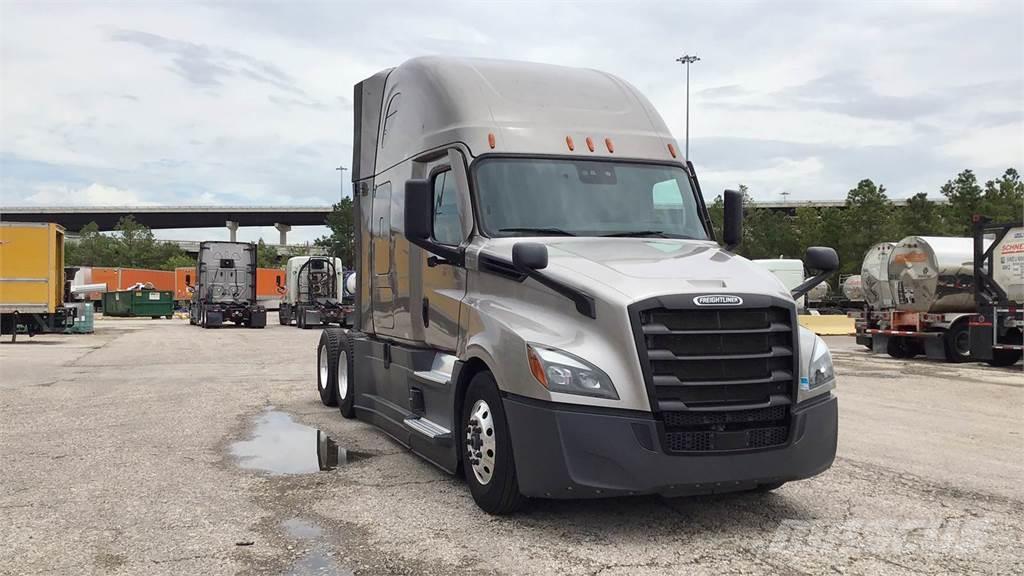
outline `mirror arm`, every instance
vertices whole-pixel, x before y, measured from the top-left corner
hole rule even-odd
[[[428,239],[422,239],[408,238],[410,243],[421,248],[431,254],[427,262],[429,267],[433,267],[439,265],[450,265],[458,267],[464,266],[465,256],[463,249],[459,247],[452,247],[437,243]]]
[[[807,279],[799,285],[791,290],[791,295],[794,300],[797,300],[805,295],[812,289],[823,282],[835,272],[835,270],[829,270],[820,272],[814,276]]]

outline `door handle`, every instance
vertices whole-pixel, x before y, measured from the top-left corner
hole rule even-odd
[[[425,328],[429,327],[429,299],[425,297],[422,300],[422,314],[423,324]]]

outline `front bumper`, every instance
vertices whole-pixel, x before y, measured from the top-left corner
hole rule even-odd
[[[503,400],[512,442],[520,491],[526,496],[553,498],[581,498],[654,493],[672,496],[726,492],[751,489],[759,485],[810,478],[829,468],[835,458],[838,424],[837,400],[831,394],[827,399],[793,411],[793,437],[787,445],[776,448],[731,453],[671,454],[662,451],[655,420],[649,417],[592,412],[511,396]]]

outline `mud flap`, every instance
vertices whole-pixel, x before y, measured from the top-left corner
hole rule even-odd
[[[319,310],[307,308],[303,310],[304,320],[305,325],[313,325],[313,326],[321,324],[321,315]]]
[[[266,325],[266,309],[259,309],[257,310],[251,310],[249,320],[248,327],[253,328],[264,328]]]
[[[223,311],[213,311],[207,310],[205,313],[205,319],[204,326],[212,328],[213,327],[221,327],[223,324]]]

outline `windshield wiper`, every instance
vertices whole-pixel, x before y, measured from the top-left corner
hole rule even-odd
[[[499,232],[524,232],[531,233],[529,232],[538,233],[544,235],[576,236],[576,234],[559,228],[549,227],[510,227],[508,228],[503,228],[499,229]]]
[[[643,230],[641,231],[627,231],[610,233],[600,235],[603,237],[654,237],[680,239],[693,239],[688,236],[670,233],[662,231]]]

